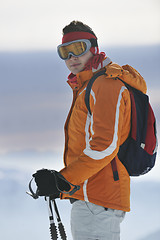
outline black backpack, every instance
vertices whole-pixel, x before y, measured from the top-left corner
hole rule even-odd
[[[131,128],[129,136],[123,144],[119,147],[118,157],[123,164],[126,168],[130,176],[137,176],[142,175],[150,171],[154,167],[156,158],[158,144],[157,143],[156,120],[151,106],[149,102],[149,97],[145,94],[138,90],[132,87],[126,83],[121,79],[117,77],[113,79],[122,81],[127,88],[130,94],[131,102]],[[105,69],[104,69],[93,76],[90,80],[86,88],[85,99],[85,103],[88,110],[91,115],[90,104],[90,92],[93,84],[96,79],[100,76],[105,74]],[[111,162],[113,173],[114,179],[115,181],[119,180],[116,162],[115,157]]]

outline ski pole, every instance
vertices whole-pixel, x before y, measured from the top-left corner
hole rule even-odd
[[[59,212],[57,207],[56,202],[57,201],[53,200],[52,201],[54,205],[54,209],[56,214],[58,226],[59,232],[62,239],[63,240],[67,240],[67,236],[65,232],[65,230],[60,217]]]
[[[57,206],[55,199],[54,200],[50,197],[45,197],[45,198],[47,202],[49,216],[50,224],[50,229],[51,239],[52,239],[56,240],[58,237],[58,233],[56,225],[55,225],[53,213],[52,205],[53,203],[55,213],[56,215],[56,221],[57,219],[59,233],[62,240],[67,240],[67,238],[64,227],[61,220],[59,212]]]
[[[51,239],[53,240],[57,240],[58,238],[57,228],[55,224],[54,219],[52,207],[50,197],[45,197],[45,199],[47,202],[49,216],[50,226],[50,231]]]
[[[55,199],[54,200],[53,195],[49,195],[51,196],[45,196],[45,201],[46,199],[48,209],[50,225],[50,230],[51,238],[52,240],[56,240],[58,239],[58,235],[57,226],[55,225],[53,213],[52,206],[53,203],[55,213],[56,215],[56,221],[57,219],[59,233],[62,240],[67,240],[67,236],[59,214]],[[69,195],[73,195],[76,191],[80,189],[80,186],[76,185],[73,184],[69,182],[59,173],[54,170],[41,169],[43,170],[41,171],[49,171],[51,175],[52,174],[53,174],[55,179],[55,183],[58,191],[62,193],[68,193]],[[71,186],[73,186],[73,188],[69,191],[67,192],[60,189],[59,189],[57,177],[58,179],[58,176],[62,180],[66,182]],[[33,191],[32,186],[32,182],[34,178],[32,178],[29,183],[29,188],[30,192],[25,192],[33,198],[36,199],[38,199],[40,195],[41,197],[39,189],[37,187],[36,191]],[[34,174],[33,176],[35,177]]]
[[[45,199],[47,203],[49,217],[50,225],[50,232],[51,238],[52,240],[56,240],[58,239],[58,235],[57,226],[55,225],[53,213],[52,205],[53,203],[55,214],[56,214],[56,218],[57,220],[59,233],[62,240],[67,240],[67,238],[64,227],[62,223],[58,209],[56,203],[55,199],[52,198],[52,196],[45,196]],[[37,199],[39,198],[39,194],[38,187],[35,192],[34,192],[32,188],[32,185],[33,177],[29,183],[29,188],[30,192],[25,192],[32,197],[32,198]]]

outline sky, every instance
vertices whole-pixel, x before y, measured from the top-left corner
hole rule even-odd
[[[92,27],[98,37],[100,45],[143,45],[160,44],[160,0],[112,0],[99,0],[98,2],[95,0],[90,1],[82,0],[79,2],[71,0],[67,1],[41,0],[2,0],[0,4],[0,50],[5,51],[45,49],[54,49],[57,45],[61,43],[61,33],[64,26],[68,24],[73,20],[80,20]]]

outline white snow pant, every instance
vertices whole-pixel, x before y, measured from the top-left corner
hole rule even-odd
[[[73,239],[74,240],[119,240],[120,238],[120,224],[124,218],[125,214],[126,213],[120,210],[115,210],[111,209],[105,210],[105,208],[101,206],[96,205],[92,203],[87,202],[78,200],[72,204],[71,217],[71,228]]]

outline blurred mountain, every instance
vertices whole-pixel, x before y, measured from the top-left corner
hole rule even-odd
[[[0,107],[1,111],[0,118],[0,152],[15,151],[19,151],[28,149],[49,151],[53,150],[58,151],[62,150],[64,138],[63,133],[63,126],[71,104],[72,98],[72,91],[66,82],[69,72],[66,67],[64,61],[60,59],[55,51],[49,51],[15,52],[0,52]],[[154,104],[154,109],[158,118],[157,122],[160,123],[159,105],[158,101],[160,102],[158,93],[160,86],[159,75],[160,77],[160,45],[155,46],[127,47],[105,47],[103,49],[112,60],[113,61],[123,65],[128,63],[138,70],[145,79],[149,90],[153,90],[151,98]]]
[[[3,85],[3,91],[1,90],[4,94],[4,90],[8,92],[18,92],[22,91],[30,92],[37,91],[35,92],[44,91],[51,92],[64,91],[66,90],[65,79],[67,79],[67,74],[69,73],[65,66],[64,61],[60,59],[55,51],[51,49],[51,51],[13,52],[0,52],[0,64],[1,88]],[[150,86],[154,87],[160,84],[159,80],[160,70],[160,45],[150,45],[152,46],[114,47],[104,47],[103,51],[107,53],[105,54],[110,57],[113,62],[116,62],[121,65],[129,64],[136,68],[141,74]]]

